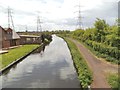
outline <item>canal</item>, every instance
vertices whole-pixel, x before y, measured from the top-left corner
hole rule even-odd
[[[9,70],[2,74],[4,75],[0,76],[0,82],[2,82],[2,88],[80,88],[80,83],[77,77],[77,74],[73,64],[72,58],[70,52],[66,43],[62,38],[58,37],[55,35],[53,35],[52,42],[48,45],[37,50],[30,55],[22,61],[15,65]]]

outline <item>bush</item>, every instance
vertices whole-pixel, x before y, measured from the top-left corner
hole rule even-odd
[[[106,45],[102,43],[95,42],[95,41],[88,40],[84,42],[89,46],[93,48],[93,50],[98,51],[101,55],[102,57],[104,55],[106,57],[111,57],[112,61],[111,59],[112,62],[117,62],[113,60],[117,60],[118,64],[120,63],[120,49],[119,51],[117,47],[113,47]]]

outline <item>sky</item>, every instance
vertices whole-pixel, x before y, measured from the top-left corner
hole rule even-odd
[[[74,30],[78,28],[78,19],[79,3],[80,5],[81,14],[82,20],[81,18],[82,24],[82,28],[86,28],[93,27],[96,18],[100,18],[106,20],[106,21],[109,25],[113,25],[118,16],[118,1],[120,0],[0,0],[0,26],[4,27],[2,28],[8,27],[8,16],[7,11],[8,5],[12,10],[12,15],[15,28],[16,31],[25,31],[27,26],[28,31],[36,31],[37,29],[37,16],[39,15],[41,20],[42,30],[44,31],[49,30],[47,31],[58,30]]]

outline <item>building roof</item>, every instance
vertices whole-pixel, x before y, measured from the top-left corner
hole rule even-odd
[[[1,25],[0,28],[2,28]]]
[[[20,39],[20,37],[13,29],[12,32],[12,39]]]
[[[0,27],[3,31],[5,29],[0,26]]]
[[[1,28],[6,32],[12,31],[12,35],[11,39],[20,39],[20,37],[13,29],[9,28],[2,28],[0,25],[0,29]]]
[[[18,35],[21,37],[26,37],[35,38],[39,38],[41,36],[29,35]]]

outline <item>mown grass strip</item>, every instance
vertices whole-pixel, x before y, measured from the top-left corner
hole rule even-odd
[[[76,69],[77,69],[78,77],[83,88],[87,88],[89,84],[90,85],[92,82],[92,73],[87,64],[85,60],[84,60],[77,47],[72,41],[66,38],[63,39],[67,42],[67,43],[71,53],[73,61],[74,61]]]
[[[1,54],[0,57],[2,57],[0,60],[1,63],[2,61],[2,65],[1,68],[4,68],[5,67],[14,61],[15,61],[21,57],[32,51],[34,49],[38,47],[40,45],[24,45],[22,46],[17,48],[11,49],[7,52],[9,53]]]

